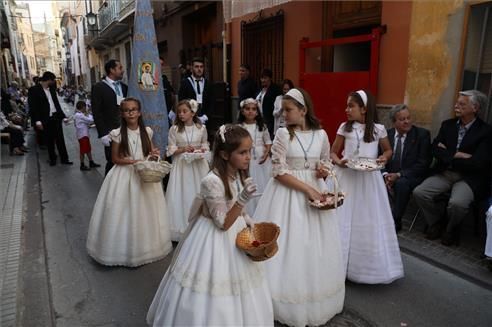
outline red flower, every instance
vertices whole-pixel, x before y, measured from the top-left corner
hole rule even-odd
[[[252,246],[257,247],[260,245],[260,242],[259,242],[255,240],[255,241],[252,242]]]

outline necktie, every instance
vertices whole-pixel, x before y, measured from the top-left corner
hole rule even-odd
[[[119,82],[113,82],[114,87],[116,95],[121,96],[122,96],[119,84]]]
[[[398,134],[397,137],[397,142],[395,152],[393,158],[393,168],[394,172],[398,172],[401,170],[401,166],[402,146],[402,140],[401,142],[402,135]]]
[[[200,86],[200,82],[199,84],[200,80],[195,80],[196,82],[197,90],[197,94],[200,94],[201,93]]]
[[[458,137],[456,149],[458,150],[465,135],[467,131],[466,127],[464,127],[460,126],[458,132]]]

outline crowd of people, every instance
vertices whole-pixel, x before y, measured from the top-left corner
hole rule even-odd
[[[122,81],[125,72],[119,60],[109,60],[105,65],[106,77],[91,88],[91,115],[85,101],[76,101],[75,125],[80,146],[81,171],[99,166],[92,160],[88,129],[94,123],[106,153],[106,175],[92,212],[87,239],[87,251],[92,258],[102,265],[135,267],[162,259],[173,250],[172,242],[178,242],[171,262],[159,286],[147,316],[147,322],[155,326],[172,325],[273,325],[274,319],[290,326],[321,325],[343,310],[346,280],[366,284],[388,284],[405,276],[397,235],[402,228],[402,219],[412,193],[427,223],[426,237],[448,246],[459,243],[460,227],[474,204],[485,201],[490,195],[492,173],[492,128],[479,117],[480,110],[486,110],[487,96],[476,90],[460,91],[454,110],[456,118],[445,120],[433,142],[428,130],[413,125],[410,107],[397,104],[389,111],[393,127],[389,129],[378,123],[375,98],[368,90],[355,90],[347,96],[346,121],[340,125],[332,144],[317,117],[309,94],[286,79],[278,87],[272,80],[272,70],[263,69],[258,88],[247,64],[241,65],[238,85],[239,115],[236,124],[223,125],[212,136],[206,125],[214,105],[210,82],[204,76],[204,60],[195,58],[183,77],[177,95],[164,74],[162,80],[171,122],[166,153],[161,153],[152,143],[153,131],[144,124],[140,101],[127,95],[128,87]],[[48,149],[50,165],[55,165],[59,155],[62,164],[71,164],[64,143],[62,123],[65,118],[54,90],[55,76],[47,71],[29,91],[28,102],[33,126],[42,132]],[[235,246],[236,235],[244,228],[265,221],[279,225],[278,253],[264,262],[253,262]],[[133,168],[135,162],[162,157],[170,157],[172,164],[166,191],[159,183],[143,183]],[[335,186],[343,191],[344,203],[324,211],[311,204],[324,202]],[[374,163],[378,169],[355,169],[352,164],[361,158]],[[487,212],[488,235],[492,234],[492,206]],[[485,254],[492,258],[492,237],[488,237]]]

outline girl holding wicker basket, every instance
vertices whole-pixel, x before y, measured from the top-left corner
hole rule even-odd
[[[345,290],[345,280],[338,226],[334,210],[324,210],[311,206],[309,202],[324,201],[324,193],[328,189],[323,179],[329,172],[324,166],[330,166],[329,161],[330,146],[326,132],[321,128],[319,120],[315,117],[311,100],[305,91],[293,88],[287,92],[282,101],[283,113],[287,127],[277,129],[272,148],[272,156],[273,178],[269,181],[259,202],[254,217],[258,219],[269,221],[279,225],[281,231],[278,240],[279,253],[265,263],[268,280],[272,295],[275,319],[290,326],[312,326],[324,324],[343,309]]]
[[[198,108],[198,103],[194,100],[182,100],[177,105],[177,116],[173,126],[169,129],[167,156],[173,156],[173,166],[171,170],[166,195],[168,202],[171,232],[171,237],[173,241],[179,241],[186,229],[188,224],[187,218],[195,195],[199,193],[201,180],[209,172],[209,166],[205,156],[209,151],[209,146],[207,140],[207,131],[196,115]]]
[[[147,315],[147,322],[154,326],[273,326],[273,313],[270,294],[263,271],[263,264],[251,260],[235,246],[236,235],[248,225],[252,226],[253,222],[245,212],[244,207],[254,196],[256,187],[248,176],[248,167],[251,157],[252,140],[247,130],[237,125],[222,125],[215,137],[212,165],[212,170],[202,179],[200,191],[194,201],[190,214],[190,223],[187,230],[179,244],[171,263],[158,289]]]
[[[95,203],[90,222],[87,240],[87,248],[89,255],[101,264],[112,266],[126,266],[133,267],[156,261],[166,256],[172,249],[166,203],[161,183],[143,183],[132,165],[144,159],[150,155],[159,157],[159,150],[153,147],[152,140],[152,131],[149,127],[145,127],[141,114],[141,106],[139,100],[132,98],[125,98],[120,105],[122,118],[121,127],[110,132],[112,155],[112,160],[115,164],[105,178]]]

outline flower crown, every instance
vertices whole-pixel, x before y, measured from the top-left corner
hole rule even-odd
[[[188,100],[188,102],[190,106],[192,112],[195,113],[198,111],[198,102],[196,100],[192,99],[190,100]]]

